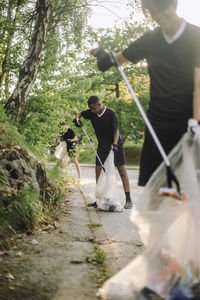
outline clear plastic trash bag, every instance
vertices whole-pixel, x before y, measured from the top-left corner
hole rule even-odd
[[[97,199],[97,209],[99,209],[105,211],[121,212],[125,210],[120,201],[120,199],[117,184],[116,169],[114,163],[114,154],[113,150],[111,150],[104,164],[105,171],[104,173],[103,169],[98,180],[96,187],[95,195]]]
[[[136,202],[136,207],[132,209],[130,217],[132,222],[138,226],[140,237],[144,244],[144,250],[142,254],[137,257],[122,270],[104,283],[103,287],[99,290],[97,295],[100,299],[109,300],[124,300],[169,299],[173,300],[196,299],[200,299],[200,128],[194,135],[188,132],[183,137],[178,144],[172,151],[169,156],[172,168],[182,187],[187,196],[186,200],[179,200],[169,196],[160,196],[158,192],[160,187],[167,187],[166,167],[163,162],[154,173],[148,182],[141,195]]]
[[[62,161],[64,165],[69,165],[70,163],[70,161],[67,154],[66,143],[67,142],[63,141],[61,142],[56,146],[54,155],[55,155],[56,158]]]
[[[56,158],[62,160],[67,153],[66,147],[66,143],[67,142],[63,141],[61,142],[56,146],[54,155],[55,155]]]

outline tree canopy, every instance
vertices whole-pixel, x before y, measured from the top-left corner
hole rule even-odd
[[[44,152],[54,144],[55,134],[58,129],[58,122],[62,119],[66,119],[72,128],[72,120],[76,113],[87,108],[87,98],[92,95],[98,95],[104,104],[114,109],[118,115],[120,132],[124,141],[129,140],[136,142],[142,139],[144,125],[140,115],[118,71],[113,68],[104,73],[98,71],[95,59],[89,54],[92,47],[98,44],[115,52],[121,50],[133,40],[139,37],[148,27],[148,23],[141,24],[131,21],[125,23],[124,27],[109,29],[102,28],[95,30],[88,25],[88,18],[92,5],[98,5],[100,1],[84,0],[36,0],[1,0],[0,17],[0,33],[1,37],[0,56],[0,81],[1,103],[9,116],[16,121],[19,130],[31,144],[35,145]],[[149,82],[146,64],[142,62],[136,66],[128,63],[124,68],[126,73],[144,108],[146,109],[149,95]],[[139,9],[137,1],[131,2],[132,8],[130,14]],[[94,135],[91,128],[86,122],[86,128]],[[81,132],[77,133],[81,136]]]

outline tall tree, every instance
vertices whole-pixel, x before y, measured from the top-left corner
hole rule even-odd
[[[4,56],[1,64],[0,83],[0,92],[2,87],[3,82],[9,71],[8,64],[9,59],[10,55],[10,51],[12,42],[14,35],[15,27],[18,20],[19,16],[20,9],[24,1],[25,0],[17,0],[17,2],[12,0],[9,0],[8,6],[7,9],[7,22],[6,35],[7,33],[6,40],[6,47],[4,51]],[[14,15],[14,17],[11,16]]]
[[[49,24],[49,18],[51,11],[52,7],[49,0],[37,0],[36,5],[36,15],[35,24],[32,36],[29,47],[28,54],[24,62],[20,71],[18,81],[16,86],[13,92],[9,98],[5,106],[6,111],[8,115],[18,117],[22,110],[27,100],[28,96],[36,77],[40,64],[40,60],[43,48],[45,44],[46,38],[47,29]]]
[[[62,52],[63,47],[73,47],[75,43],[80,43],[81,37],[82,26],[87,20],[87,8],[88,0],[57,0],[59,1],[51,0],[37,0],[36,11],[35,13],[36,17],[33,33],[30,39],[28,54],[20,70],[18,80],[15,88],[8,100],[5,106],[7,114],[17,119],[23,110],[28,98],[28,96],[35,80],[38,72],[41,60],[47,65],[44,61],[44,56],[42,56],[42,50],[45,45],[45,60],[49,58],[49,53],[55,57],[53,64],[55,66],[57,52],[58,48]],[[51,49],[51,48],[56,50],[53,54]],[[48,40],[48,45],[46,45],[46,40]],[[50,44],[53,47],[49,47]]]

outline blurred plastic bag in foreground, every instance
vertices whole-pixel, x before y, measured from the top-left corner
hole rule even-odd
[[[172,151],[169,156],[172,168],[183,189],[187,196],[186,200],[178,200],[169,196],[160,196],[158,192],[160,187],[167,187],[166,167],[163,162],[154,173],[147,184],[143,192],[136,203],[136,208],[132,209],[130,218],[138,227],[140,236],[144,244],[145,251],[114,276],[104,283],[103,287],[98,292],[98,296],[102,299],[116,300],[121,299],[125,300],[168,299],[180,300],[189,299],[200,299],[200,128],[194,135],[191,133],[186,133],[178,144]]]
[[[113,150],[111,150],[104,164],[105,172],[102,170],[96,186],[96,189],[95,193],[97,200],[97,208],[104,211],[108,211],[119,212],[124,211],[124,209],[120,201],[120,196],[118,191],[117,184],[116,171],[114,163],[114,154]]]

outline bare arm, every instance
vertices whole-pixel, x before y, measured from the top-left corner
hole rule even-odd
[[[58,146],[59,140],[57,137],[54,145],[56,148],[57,144]]]
[[[193,118],[194,118],[200,121],[200,68],[195,68],[194,73],[194,84],[193,101]]]
[[[82,117],[81,114],[82,113],[78,113],[76,116],[76,119],[80,119]]]
[[[119,129],[117,129],[114,134],[113,144],[117,144],[118,143],[119,135]]]
[[[78,137],[76,136],[73,137],[75,138],[70,139],[70,142],[78,142]]]

